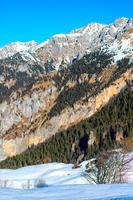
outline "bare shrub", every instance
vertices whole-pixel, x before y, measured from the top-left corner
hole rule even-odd
[[[120,149],[122,150],[118,150],[106,151],[104,150],[100,152],[99,153],[96,158],[93,168],[91,164],[90,168],[88,165],[87,174],[86,172],[85,176],[89,182],[95,183],[97,184],[116,183],[121,183],[126,181],[123,178],[125,174],[128,170],[130,162],[133,160],[133,156],[132,154],[129,158],[127,151],[124,150],[126,149]]]

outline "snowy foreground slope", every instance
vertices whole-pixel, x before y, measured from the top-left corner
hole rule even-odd
[[[83,171],[84,173],[87,161],[84,161],[78,169],[72,169],[73,164],[54,163],[24,167],[16,170],[0,169],[0,200],[8,200],[6,199],[15,200],[35,200],[33,199],[40,200],[75,200],[86,200],[93,199],[97,200],[104,199],[109,200],[114,199],[133,200],[133,177],[132,164],[126,176],[128,183],[126,184],[117,184],[103,185],[89,184],[83,176]]]
[[[34,188],[43,187],[50,185],[61,185],[80,184],[86,184],[88,183],[86,179],[82,176],[85,169],[85,165],[87,161],[82,163],[81,167],[76,169],[72,169],[73,164],[53,163],[46,164],[31,166],[25,167],[15,170],[8,170],[6,169],[0,170],[0,187],[7,187],[21,189],[30,189]]]
[[[69,185],[55,186],[51,186],[43,188],[34,189],[30,190],[25,190],[7,189],[1,188],[0,191],[0,200],[8,200],[6,199],[13,200],[133,200],[133,184],[118,184],[116,185]]]

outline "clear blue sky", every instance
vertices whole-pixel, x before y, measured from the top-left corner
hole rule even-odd
[[[128,17],[133,17],[133,0],[0,0],[0,47],[10,42],[17,41],[26,41],[35,40],[41,42],[45,40],[54,34],[59,33],[65,33],[70,31],[81,26],[85,25],[90,22],[112,23],[115,19],[123,16]]]

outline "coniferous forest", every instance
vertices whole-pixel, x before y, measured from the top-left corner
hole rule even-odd
[[[104,107],[98,112],[94,114],[91,118],[85,120],[71,127],[64,131],[58,133],[46,141],[36,146],[33,146],[21,154],[10,158],[8,158],[0,163],[0,168],[16,168],[24,166],[42,163],[51,162],[62,162],[69,163],[69,162],[73,163],[80,162],[83,160],[88,159],[95,156],[99,150],[104,149],[116,148],[120,147],[121,143],[120,141],[117,141],[117,136],[120,132],[124,138],[131,137],[133,136],[133,92],[131,87],[129,87],[123,91],[114,99],[113,99]],[[89,144],[89,139],[92,134],[94,139],[93,144]]]

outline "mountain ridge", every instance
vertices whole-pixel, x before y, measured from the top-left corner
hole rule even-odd
[[[35,56],[38,60],[42,62],[50,60],[55,59],[54,67],[58,69],[61,62],[65,60],[67,64],[72,62],[73,58],[79,57],[80,58],[87,52],[95,49],[96,46],[100,47],[104,44],[115,40],[115,38],[120,36],[120,34],[133,25],[133,20],[130,18],[123,18],[125,17],[118,19],[111,25],[106,25],[95,23],[91,23],[85,26],[78,29],[74,30],[67,34],[57,34],[53,36],[49,39],[39,44],[33,41],[25,43],[18,42],[9,44],[3,48],[0,49],[0,57],[2,60],[2,51],[5,51],[5,54],[3,54],[3,58],[9,57],[9,56],[22,51],[26,54],[32,54],[33,58]],[[20,45],[20,48],[16,49],[13,53],[12,47],[14,44],[15,48]],[[6,53],[6,49],[10,51],[10,47],[11,45],[12,54],[10,54]],[[63,54],[59,52],[61,51],[65,51],[64,53],[68,55],[61,55]],[[68,49],[72,55],[73,54],[72,58],[68,53]],[[74,48],[78,48],[78,51],[74,50]],[[70,46],[67,50],[66,46]],[[30,47],[26,47],[29,45],[30,43]],[[42,51],[44,47],[44,51],[42,53]],[[85,44],[87,41],[87,45]],[[71,48],[73,48],[72,50],[71,52]],[[24,52],[23,50],[24,47]],[[43,55],[40,54],[45,54]]]

